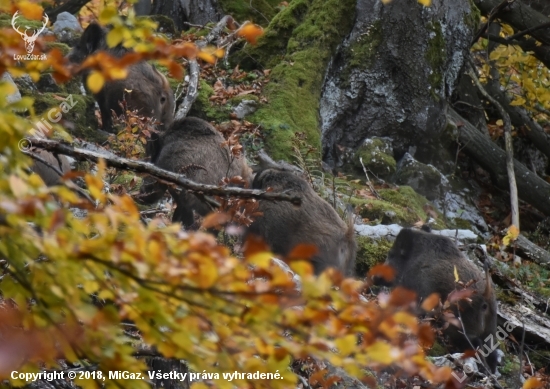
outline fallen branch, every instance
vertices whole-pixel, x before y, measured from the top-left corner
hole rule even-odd
[[[464,146],[464,152],[473,159],[484,169],[489,172],[494,183],[499,187],[503,189],[509,188],[507,172],[504,167],[506,163],[506,156],[504,151],[453,109],[449,108],[447,111],[447,116],[449,123],[448,129],[453,132],[453,136]],[[550,184],[526,168],[521,162],[514,160],[514,168],[517,181],[519,197],[546,215],[550,215]],[[460,131],[457,131],[458,123],[461,123]]]
[[[550,264],[550,253],[540,247],[529,240],[524,236],[520,234],[517,238],[514,243],[517,248],[528,258],[536,263],[540,265],[546,265]]]
[[[109,166],[148,174],[165,181],[172,183],[189,191],[201,193],[205,195],[218,196],[231,196],[243,198],[250,198],[274,201],[287,201],[297,205],[301,204],[301,196],[291,195],[280,193],[268,192],[264,190],[254,190],[231,187],[225,187],[213,185],[200,184],[186,178],[183,175],[161,169],[150,163],[144,162],[118,157],[111,157],[92,151],[75,148],[71,145],[48,139],[41,139],[31,138],[33,146],[60,154],[67,155],[79,160],[89,160],[97,163],[101,158]]]
[[[504,130],[506,154],[506,166],[508,175],[512,220],[512,224],[516,226],[519,230],[520,227],[519,220],[519,213],[518,196],[516,180],[514,169],[513,146],[512,144],[511,123],[510,117],[501,105],[490,95],[487,92],[475,74],[474,67],[470,64],[468,72],[469,75],[476,85],[481,94],[496,107],[504,122]]]

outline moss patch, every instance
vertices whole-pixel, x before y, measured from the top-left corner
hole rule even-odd
[[[32,35],[31,29],[38,29],[42,28],[43,24],[42,20],[29,20],[25,18],[20,14],[17,19],[17,25],[23,27],[18,29],[21,31],[26,31],[24,30],[28,28],[29,29],[28,34]],[[0,28],[5,28],[7,27],[12,28],[11,22],[13,15],[11,14],[0,14]]]
[[[66,113],[62,113],[62,119],[72,123],[70,127],[66,126],[69,133],[73,135],[87,140],[96,142],[105,140],[105,136],[97,131],[98,125],[95,115],[95,99],[91,96],[72,95],[74,106]],[[51,109],[51,117],[55,118],[59,107],[62,102],[59,97],[66,99],[69,94],[65,93],[43,93],[33,95],[35,100],[34,105],[36,113],[39,117],[46,117]]]
[[[265,137],[268,150],[273,158],[291,160],[292,150],[292,138],[297,131],[305,132],[310,145],[320,149],[320,135],[318,127],[319,102],[324,75],[333,50],[349,32],[354,18],[349,11],[355,9],[355,2],[350,0],[295,0],[274,18],[266,33],[260,40],[258,47],[251,52],[265,67],[273,67],[271,74],[271,81],[263,91],[269,103],[261,107],[255,114],[250,117],[251,121],[261,124],[268,132]]]
[[[379,46],[382,42],[383,38],[382,27],[382,21],[378,20],[366,28],[365,32],[356,37],[342,53],[344,60],[342,61],[344,64],[340,77],[343,82],[343,86],[349,85],[349,80],[352,69],[367,70],[374,64],[375,55]]]
[[[376,265],[384,262],[390,249],[392,248],[393,243],[385,239],[374,239],[364,236],[358,236],[356,239],[358,247],[356,262],[356,275],[361,278],[365,277],[369,270]]]
[[[365,199],[352,197],[350,201],[356,208],[356,210],[362,218],[367,219],[368,224],[387,224],[396,223],[405,227],[411,226],[417,222],[426,220],[427,215],[424,210],[424,206],[429,203],[426,198],[416,193],[411,187],[406,186],[402,186],[396,189],[378,189],[381,199]],[[444,229],[446,226],[443,221],[443,217],[439,216],[434,226],[435,229]],[[385,222],[388,218],[387,213],[393,213],[390,222]]]
[[[464,23],[473,31],[475,31],[478,27],[480,23],[481,19],[481,13],[479,9],[478,9],[473,0],[468,0],[470,6],[471,12],[467,14],[464,15]]]
[[[267,25],[280,9],[279,5],[282,1],[278,0],[220,0],[220,4],[224,12],[232,16],[240,23],[248,20],[261,25]]]
[[[428,78],[430,83],[434,91],[437,89],[441,88],[441,84],[443,79],[442,70],[445,64],[446,56],[445,42],[442,31],[441,26],[439,22],[428,23],[427,27],[430,32],[430,40],[429,38],[426,54],[426,59],[430,65],[431,69],[431,73]]]
[[[67,44],[59,42],[46,42],[46,46],[48,50],[49,51],[54,49],[58,49],[65,57],[68,54],[71,49]]]
[[[380,177],[386,177],[395,173],[397,164],[393,156],[391,147],[388,142],[383,139],[377,138],[369,139],[369,140],[359,147],[355,153],[353,161],[355,170],[358,172],[363,173],[363,169],[361,163],[361,159],[366,168],[377,176]]]
[[[223,106],[212,105],[209,99],[214,93],[213,88],[204,80],[199,81],[199,93],[196,100],[191,109],[188,116],[195,116],[208,121],[221,122],[229,120],[229,115],[231,111],[231,105],[227,104]]]

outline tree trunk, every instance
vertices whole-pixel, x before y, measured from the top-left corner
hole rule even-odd
[[[217,0],[153,0],[153,2],[151,14],[156,14],[165,15],[171,18],[174,22],[176,29],[180,31],[189,28],[188,23],[200,25],[204,25],[210,22],[217,22],[221,16],[221,12]]]
[[[476,16],[467,0],[435,0],[430,7],[424,7],[415,1],[394,1],[385,6],[379,0],[358,0],[357,5],[357,18],[351,33],[344,41],[335,55],[327,74],[321,99],[321,125],[324,160],[333,165],[338,163],[338,145],[355,148],[366,138],[374,136],[386,136],[392,138],[395,155],[399,157],[408,151],[416,152],[415,158],[425,163],[434,163],[444,169],[452,159],[440,134],[445,125],[443,102],[451,96],[468,51],[476,24]]]

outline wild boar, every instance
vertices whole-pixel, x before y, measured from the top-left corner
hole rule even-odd
[[[175,121],[159,138],[159,154],[153,156],[156,166],[166,170],[185,174],[187,178],[202,184],[218,185],[223,178],[240,176],[248,183],[251,178],[251,171],[246,162],[244,157],[237,158],[231,155],[229,148],[223,144],[225,140],[221,133],[207,122],[201,119],[192,117],[188,117]],[[211,212],[212,208],[197,196],[184,190],[179,193],[170,188],[170,192],[178,207],[173,216],[173,222],[180,222],[188,228],[194,224],[194,212],[202,216]],[[142,190],[141,200],[146,203],[151,203],[160,199],[166,189],[166,185],[147,181]]]
[[[125,98],[129,109],[136,110],[142,115],[151,117],[160,122],[158,130],[163,131],[173,120],[175,103],[174,96],[167,79],[154,67],[147,62],[143,61],[128,67],[128,74],[125,79],[106,82],[102,89],[94,96],[99,104],[104,131],[112,131],[112,110],[118,115],[123,114],[119,102]],[[83,62],[88,56],[97,51],[105,51],[109,54],[116,57],[121,57],[130,51],[120,45],[110,49],[106,43],[106,31],[96,23],[91,23],[83,33],[79,42],[71,51],[68,56],[70,62],[78,64]]]
[[[470,298],[471,302],[464,300],[459,301],[460,314],[467,337],[462,333],[462,329],[450,324],[443,334],[448,337],[452,347],[461,352],[472,348],[470,343],[475,347],[481,347],[486,343],[490,347],[489,342],[492,335],[494,340],[497,329],[497,306],[495,294],[488,272],[484,274],[475,264],[464,257],[452,240],[446,237],[423,231],[404,228],[399,233],[385,263],[395,269],[394,285],[400,285],[417,293],[418,299],[424,299],[433,293],[438,293],[444,302],[448,296],[456,288],[454,270],[455,266],[460,280],[466,282],[473,280],[477,281],[472,287],[476,290]],[[489,368],[494,372],[498,363],[498,355],[495,350],[489,353],[482,347],[479,352],[484,356]],[[454,315],[459,318],[458,309],[454,303]]]
[[[289,171],[273,168],[269,168],[258,172],[253,181],[252,188],[266,190],[271,187],[274,191],[302,196],[302,203],[299,207],[288,202],[260,200],[258,211],[262,213],[248,228],[247,233],[256,235],[264,239],[274,253],[285,256],[289,254],[294,247],[300,244],[310,244],[316,246],[319,251],[311,258],[315,274],[319,274],[329,267],[333,267],[348,277],[353,275],[357,248],[354,235],[353,221],[350,216],[347,224],[342,220],[334,209],[314,191],[307,181]]]
[[[47,186],[51,186],[59,184],[61,176],[53,169],[45,164],[36,160],[35,159],[32,168],[31,166],[32,171],[40,176]],[[71,170],[71,166],[67,157],[63,155],[56,156],[48,151],[42,150],[37,150],[32,152],[53,166],[57,168],[64,174]]]

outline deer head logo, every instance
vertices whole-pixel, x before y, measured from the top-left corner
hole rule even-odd
[[[44,19],[43,26],[39,30],[35,30],[32,36],[27,36],[27,30],[29,30],[29,27],[26,28],[24,32],[21,32],[16,25],[16,20],[20,15],[18,10],[12,17],[11,24],[15,31],[21,35],[25,43],[25,47],[28,54],[31,54],[35,46],[35,42],[39,35],[45,28],[49,20],[48,16],[44,12]]]

